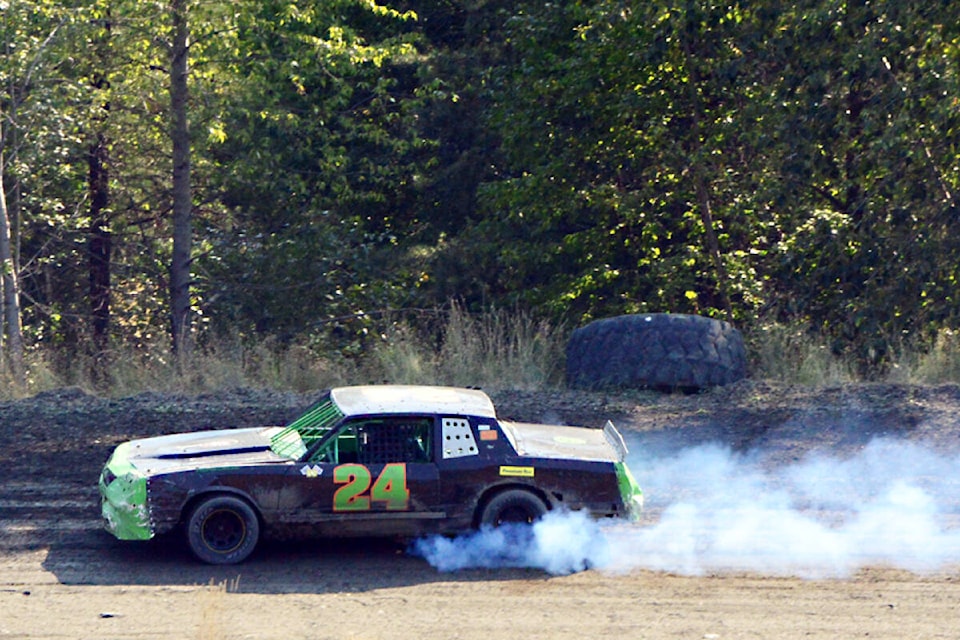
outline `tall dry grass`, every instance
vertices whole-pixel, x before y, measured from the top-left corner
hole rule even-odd
[[[231,337],[208,341],[177,364],[163,343],[105,354],[106,367],[99,367],[86,355],[33,348],[26,356],[27,382],[19,384],[0,362],[0,400],[16,399],[59,387],[75,386],[96,394],[120,397],[147,391],[197,393],[242,387],[287,390],[302,392],[347,384],[382,383],[435,384],[535,390],[562,387],[565,348],[569,329],[540,320],[528,313],[494,309],[472,314],[459,304],[452,304],[449,309],[417,324],[390,323],[357,355],[347,356],[323,343],[285,344],[269,339],[250,343]],[[857,363],[850,357],[836,356],[825,343],[802,328],[773,324],[750,330],[746,335],[752,378],[812,386],[835,386],[859,381]],[[913,384],[960,383],[960,333],[944,329],[933,344],[925,348],[901,348],[883,377],[883,381]]]
[[[64,354],[53,350],[31,349],[26,360],[27,377],[23,384],[16,380],[5,367],[0,366],[0,401],[29,396],[47,390],[69,386],[105,396],[121,397],[147,391],[194,394],[232,388],[246,387],[306,391],[343,384],[351,380],[354,367],[347,360],[317,354],[307,347],[298,345],[278,345],[269,339],[249,346],[235,339],[218,339],[198,348],[178,362],[163,344],[102,353],[98,362],[83,353]]]
[[[812,386],[833,386],[863,381],[862,368],[852,355],[836,355],[829,347],[826,340],[812,335],[805,328],[775,324],[759,328],[747,335],[748,349],[752,364],[754,378]],[[912,343],[902,344],[891,354],[882,371],[868,372],[870,381],[905,384],[928,385],[960,382],[960,332],[944,329],[939,332],[931,345]]]
[[[779,324],[768,324],[757,328],[745,336],[751,367],[751,374],[755,378],[787,383],[814,386],[839,385],[857,380],[857,369],[852,359],[835,355],[824,340],[812,336],[802,327]]]
[[[903,349],[896,358],[888,376],[889,381],[916,384],[931,384],[956,383],[960,382],[960,331],[946,329],[939,331],[930,349],[919,350]]]
[[[386,382],[414,384],[435,384],[492,388],[537,389],[558,385],[562,382],[566,334],[562,328],[536,318],[525,312],[511,312],[495,309],[472,315],[459,304],[453,304],[435,340],[425,339],[423,332],[406,325],[397,326],[375,347],[367,364],[371,373]]]
[[[237,338],[225,337],[207,341],[177,362],[163,343],[101,354],[102,367],[81,353],[66,354],[35,348],[28,353],[26,384],[19,384],[0,365],[0,400],[13,399],[64,386],[76,386],[90,393],[119,397],[146,391],[196,393],[243,387],[306,391],[347,384],[380,383],[438,384],[492,388],[536,389],[561,384],[565,335],[562,329],[523,312],[510,313],[496,309],[474,315],[456,303],[448,311],[418,326],[395,323],[383,329],[361,354],[349,357],[323,344],[285,344],[268,338],[251,344]]]
[[[228,594],[239,593],[240,575],[235,578],[216,582],[211,578],[207,586],[199,590],[199,617],[196,637],[200,640],[221,640],[227,637],[226,623]]]

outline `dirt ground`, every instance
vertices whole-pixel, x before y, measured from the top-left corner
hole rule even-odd
[[[177,539],[121,544],[101,530],[96,484],[99,469],[116,443],[135,437],[197,429],[286,423],[317,396],[239,390],[208,396],[178,397],[149,394],[117,400],[97,398],[72,388],[0,405],[0,638],[507,638],[526,637],[581,638],[608,635],[632,638],[960,638],[960,565],[921,575],[884,567],[864,568],[848,579],[813,580],[726,572],[696,577],[644,570],[621,574],[596,569],[557,577],[532,569],[488,569],[442,573],[391,540],[269,542],[244,565],[222,568],[197,564]],[[811,451],[855,452],[876,436],[895,436],[947,451],[960,445],[960,388],[863,385],[812,390],[746,382],[703,395],[491,392],[503,418],[596,425],[611,417],[637,446],[669,450],[715,441],[735,451],[765,450],[770,464],[788,463]]]

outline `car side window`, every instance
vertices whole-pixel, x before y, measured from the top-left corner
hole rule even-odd
[[[314,455],[312,461],[340,464],[353,462],[362,464],[417,463],[429,463],[432,459],[432,433],[434,421],[433,417],[403,416],[353,419],[342,426],[338,434]]]
[[[479,450],[468,418],[461,417],[443,417],[442,422],[442,454],[444,459],[461,458],[479,455]]]

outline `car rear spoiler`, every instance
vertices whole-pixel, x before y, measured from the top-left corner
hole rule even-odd
[[[617,452],[620,461],[623,462],[626,458],[628,451],[627,447],[623,438],[612,422],[613,421],[608,420],[603,427],[603,432],[606,439],[609,443]]]

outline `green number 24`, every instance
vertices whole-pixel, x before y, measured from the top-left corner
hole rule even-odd
[[[369,511],[373,502],[384,504],[387,510],[408,510],[410,492],[407,487],[406,464],[400,463],[386,464],[371,488],[372,474],[366,466],[358,464],[344,464],[336,467],[333,472],[334,483],[344,485],[335,492],[333,500],[333,508],[334,512]]]

